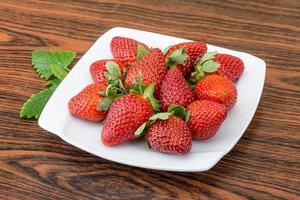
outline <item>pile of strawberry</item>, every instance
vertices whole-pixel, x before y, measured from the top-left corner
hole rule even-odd
[[[214,52],[207,52],[207,45],[203,42],[186,42],[167,47],[164,52],[157,48],[150,48],[144,44],[130,38],[114,37],[111,42],[110,47],[114,59],[107,59],[94,62],[90,67],[90,73],[95,83],[89,85],[71,99],[68,104],[70,112],[75,116],[90,121],[104,121],[101,136],[102,143],[108,146],[116,145],[137,139],[142,136],[148,141],[149,147],[160,152],[175,154],[185,154],[191,151],[192,145],[192,139],[203,140],[210,138],[215,134],[226,117],[229,110],[235,105],[237,98],[237,92],[234,82],[240,77],[244,70],[244,65],[241,59],[227,54],[221,54]]]

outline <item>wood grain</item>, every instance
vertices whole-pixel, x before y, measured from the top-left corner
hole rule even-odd
[[[70,0],[0,0],[0,181],[0,199],[299,199],[300,191],[300,80],[300,1],[294,0],[271,1],[263,0],[249,2],[233,0],[198,0],[185,1],[175,0],[166,1],[104,0],[99,1],[85,0],[78,1]],[[141,169],[114,163],[91,155],[67,144],[57,137],[39,128],[36,121],[19,119],[18,114],[23,102],[32,94],[40,90],[44,81],[38,78],[30,66],[31,51],[38,49],[65,49],[79,52],[77,60],[102,33],[115,26],[123,26],[197,40],[202,40],[208,43],[254,54],[264,59],[267,63],[267,73],[265,86],[259,107],[248,129],[235,148],[210,171],[203,173],[175,173]]]

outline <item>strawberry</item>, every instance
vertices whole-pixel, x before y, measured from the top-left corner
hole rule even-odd
[[[203,99],[215,101],[219,103],[224,104],[228,109],[228,110],[232,108],[236,102],[237,98],[237,90],[233,82],[226,78],[226,77],[219,75],[209,75],[203,79],[198,82],[195,86],[195,90],[196,98],[199,100],[203,100]]]
[[[225,76],[229,79],[233,81],[234,81],[240,77],[244,70],[244,65],[243,61],[239,58],[228,54],[217,54],[215,59],[218,64],[219,62],[220,66],[217,71],[217,74]]]
[[[185,107],[189,105],[194,99],[194,95],[189,85],[185,79],[181,71],[175,66],[173,69],[170,69],[164,78],[161,85],[158,95],[158,97],[161,103],[162,109],[164,111],[166,111],[170,104],[176,104]]]
[[[70,99],[68,103],[69,111],[75,116],[79,118],[91,121],[101,121],[105,119],[107,113],[104,111],[99,111],[97,110],[98,102],[104,97],[98,93],[99,91],[104,90],[105,90],[106,86],[105,84],[99,84],[93,83],[95,84],[91,84],[86,87],[80,92],[75,96]]]
[[[129,88],[131,84],[136,83],[137,81],[137,77],[138,73],[141,73],[143,81],[143,84],[147,86],[152,83],[154,84],[156,90],[158,90],[162,80],[167,72],[167,68],[164,61],[164,56],[161,50],[157,48],[156,48],[154,49],[153,49],[147,54],[138,62],[128,70],[125,80],[124,84],[126,88]]]
[[[122,37],[117,37],[119,36],[112,38],[110,46],[112,54],[115,59],[120,61],[127,67],[134,64],[134,63],[142,58],[150,49],[149,47],[148,47],[144,44],[133,39]]]
[[[177,65],[184,75],[186,75],[191,72],[193,71],[193,65],[198,58],[198,57],[202,57],[207,51],[207,47],[205,43],[203,42],[183,42],[185,43],[180,43],[167,48],[165,51],[166,62],[168,66]],[[174,53],[177,51],[182,48],[185,50],[181,53],[183,53],[187,55],[186,59],[182,62],[177,62],[177,60],[180,54]]]
[[[205,54],[199,59],[198,59],[194,66],[195,66],[195,72],[191,73],[192,79],[195,83],[196,82],[201,79],[203,79],[206,73],[214,74],[218,74],[224,76],[225,76],[232,81],[234,81],[240,77],[244,70],[244,65],[243,61],[239,58],[228,54],[218,54],[215,52],[209,52]]]
[[[102,132],[102,141],[104,145],[110,146],[120,144],[127,141],[135,139],[134,134],[135,130],[149,118],[153,113],[150,103],[145,99],[141,96],[137,94],[128,94],[122,97],[121,97],[114,102],[111,106],[103,127]]]
[[[141,83],[140,77],[136,90],[134,90],[135,94],[127,94],[123,96],[116,99],[112,104],[110,108],[102,130],[101,138],[103,143],[108,146],[111,146],[119,144],[135,139],[134,134],[138,127],[147,121],[153,114],[153,109],[158,110],[157,104],[158,104],[157,100],[153,98],[154,89],[154,85],[152,84],[146,88]],[[139,92],[137,88],[141,89]],[[141,88],[145,88],[144,90]]]
[[[188,106],[187,108],[190,113],[190,118],[188,123],[188,127],[190,128],[193,138],[197,140],[202,140],[210,138],[215,135],[220,126],[225,119],[227,115],[227,111],[225,106],[216,102],[207,100],[201,100],[199,101],[195,101]]]
[[[190,131],[186,123],[189,119],[189,112],[183,107],[175,104],[171,104],[168,108],[167,112],[158,113],[150,117],[149,120],[142,124],[134,133],[135,137],[139,137],[147,133],[146,137],[148,141],[148,146],[152,148],[157,151],[166,153],[177,154],[184,154],[188,153],[191,149],[192,145],[192,136]]]
[[[149,128],[147,136],[148,143],[151,148],[157,151],[165,153],[176,154],[185,154],[191,151],[192,143],[192,136],[190,131],[188,127],[184,121],[180,118],[176,116],[172,116],[166,120],[161,120],[157,121]]]
[[[97,83],[102,83],[106,84],[107,83],[107,79],[105,76],[105,72],[107,72],[106,64],[110,62],[113,62],[118,65],[119,69],[122,71],[126,70],[125,64],[124,66],[120,61],[119,61],[112,59],[104,59],[95,62],[91,64],[90,69],[90,73],[94,82]]]

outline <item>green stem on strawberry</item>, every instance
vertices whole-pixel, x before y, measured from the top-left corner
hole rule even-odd
[[[155,88],[153,83],[151,83],[147,88],[142,82],[142,76],[140,71],[138,74],[138,79],[137,83],[131,84],[129,92],[132,93],[141,95],[145,98],[148,99],[152,107],[155,112],[159,112],[160,110],[160,106],[159,102],[154,96],[154,92]]]
[[[190,113],[188,110],[181,106],[175,104],[171,104],[168,108],[168,111],[166,112],[162,112],[155,114],[149,118],[149,120],[141,125],[135,132],[134,134],[137,138],[142,136],[145,135],[150,126],[158,120],[166,120],[173,116],[177,116],[182,119],[187,123],[188,123],[190,117]]]
[[[136,60],[137,62],[141,60],[149,51],[149,49],[146,49],[144,45],[139,44],[137,49],[137,53]]]
[[[115,99],[128,93],[127,89],[123,86],[122,80],[126,73],[123,69],[123,74],[122,74],[118,64],[112,61],[110,61],[106,63],[106,67],[107,71],[103,74],[107,79],[107,87],[105,91],[101,91],[98,93],[105,97],[99,102],[98,107],[99,112],[103,110],[107,111],[108,110]]]
[[[188,57],[188,55],[184,52],[185,48],[185,46],[182,47],[175,51],[169,56],[167,57],[165,61],[167,65],[169,68],[170,69],[171,69],[178,64],[183,64]],[[165,49],[166,53],[168,52],[169,48]]]
[[[218,70],[218,69],[220,65],[219,63],[215,61],[215,57],[217,53],[216,51],[212,52],[209,52],[203,55],[202,57],[198,58],[194,65],[195,71],[191,73],[191,77],[190,80],[192,83],[196,83],[197,82],[205,77],[205,73],[212,73]]]
[[[175,115],[182,119],[187,123],[188,123],[190,116],[190,112],[185,108],[176,104],[171,104],[168,108],[168,112],[173,112],[174,114]]]

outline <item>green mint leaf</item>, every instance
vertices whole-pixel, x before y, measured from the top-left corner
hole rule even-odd
[[[215,51],[211,52],[209,52],[203,55],[199,61],[199,63],[198,61],[199,65],[201,65],[205,62],[209,60],[212,60],[216,57],[214,56],[218,53]]]
[[[109,110],[110,107],[113,101],[113,98],[111,97],[105,97],[99,101],[97,109],[99,111],[104,111],[102,110],[106,111]]]
[[[57,78],[60,80],[63,80],[64,78],[68,73],[68,71],[64,68],[57,66],[59,65],[53,64],[50,66],[52,74]]]
[[[171,67],[177,64],[183,64],[188,57],[189,56],[185,53],[184,52],[185,47],[186,46],[182,47],[172,53],[167,59],[167,66]]]
[[[146,122],[144,123],[135,131],[134,136],[137,138],[143,136],[146,132],[149,126],[149,122]]]
[[[155,88],[153,83],[149,85],[144,91],[144,97],[149,98],[151,98],[153,96],[154,90]]]
[[[163,52],[164,55],[166,55],[171,48],[173,46],[169,45],[171,46],[166,47]]]
[[[142,59],[142,58],[150,51],[143,46],[145,45],[138,45],[137,51],[137,55],[136,60],[138,61]]]
[[[55,85],[58,86],[61,82],[61,80],[57,79],[52,79],[54,80],[50,80],[45,84],[44,85],[45,88],[48,88]]]
[[[206,72],[211,73],[217,71],[220,65],[220,64],[212,60],[207,60],[209,61],[204,62],[202,65],[203,72]]]
[[[169,117],[173,114],[169,112],[160,112],[162,113],[158,113],[149,118],[149,120],[155,121],[156,120],[165,120],[169,119]]]
[[[168,108],[168,112],[173,112],[174,114],[175,115],[185,120],[188,113],[188,111],[183,107],[175,104],[171,104]]]
[[[48,88],[45,89],[38,93],[33,95],[24,103],[20,112],[20,117],[26,118],[30,118],[34,117],[37,119],[40,115],[43,109],[50,98],[57,87],[59,85],[53,85],[52,87]]]
[[[32,64],[34,69],[36,70],[40,77],[44,78],[48,80],[53,74],[51,67],[54,63],[58,67],[67,69],[67,68],[75,57],[76,53],[75,52],[67,51],[53,51],[37,50],[32,53]]]

